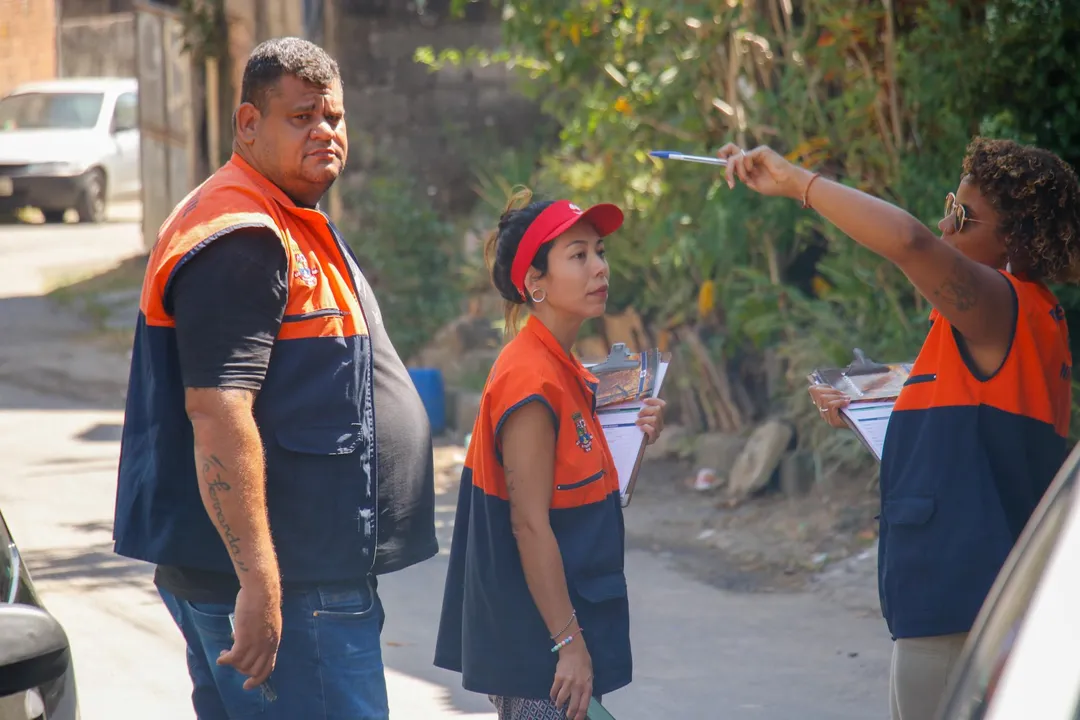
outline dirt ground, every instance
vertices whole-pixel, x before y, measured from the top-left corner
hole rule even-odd
[[[877,496],[867,490],[866,481],[835,481],[829,486],[817,486],[805,497],[791,498],[772,490],[732,508],[714,494],[691,489],[688,479],[694,468],[674,461],[646,463],[626,515],[628,531],[637,543],[649,543],[659,550],[678,550],[689,554],[695,574],[705,581],[725,589],[745,591],[789,590],[800,588],[829,565],[865,551],[876,539]],[[702,562],[702,555],[717,555],[723,562]]]

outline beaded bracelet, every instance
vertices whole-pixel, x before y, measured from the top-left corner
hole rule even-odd
[[[557,642],[555,646],[551,648],[551,652],[555,653],[570,644],[574,638],[574,635],[569,635],[561,641]],[[581,630],[579,627],[579,633]]]

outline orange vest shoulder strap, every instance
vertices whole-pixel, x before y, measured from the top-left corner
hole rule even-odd
[[[230,162],[223,167],[186,197],[163,224],[149,259],[140,303],[148,324],[171,325],[171,319],[163,306],[168,285],[176,270],[206,244],[227,233],[246,228],[264,228],[271,231],[280,243],[285,244],[284,224],[278,208],[242,170]]]

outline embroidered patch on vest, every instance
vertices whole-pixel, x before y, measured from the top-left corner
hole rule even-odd
[[[588,431],[583,417],[580,412],[576,412],[571,416],[575,424],[578,439],[576,443],[584,452],[591,452],[593,437]]]
[[[295,251],[293,256],[295,269],[292,275],[307,287],[314,287],[317,283],[318,269],[309,267],[305,257],[302,252]]]

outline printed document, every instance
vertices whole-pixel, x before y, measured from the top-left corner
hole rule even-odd
[[[845,394],[852,402],[840,411],[840,416],[855,433],[858,439],[880,463],[886,435],[894,404],[910,375],[912,362],[877,363],[867,357],[859,348],[853,350],[854,360],[846,368],[819,368],[810,373],[807,379],[812,384],[826,384]]]
[[[851,427],[859,439],[874,455],[876,459],[880,462],[889,421],[892,413],[894,402],[890,401],[878,402],[853,403],[846,407],[841,409],[841,414]]]
[[[624,395],[632,384],[641,390],[630,394],[637,396],[631,399],[598,406],[596,414],[615,463],[619,481],[622,506],[626,507],[630,502],[646,444],[646,434],[637,426],[636,421],[646,398],[658,396],[670,363],[670,355],[655,350],[641,353],[626,353],[623,346],[617,344],[606,362],[588,366],[601,382],[601,395],[610,398],[613,393],[603,393],[605,385],[614,387],[609,379],[616,379]],[[628,369],[634,369],[641,381],[628,382]]]

